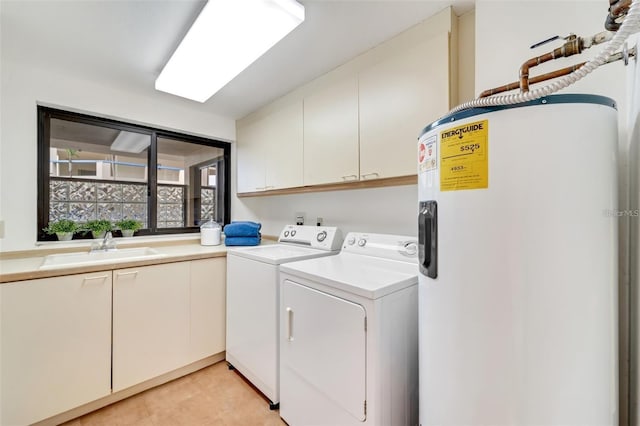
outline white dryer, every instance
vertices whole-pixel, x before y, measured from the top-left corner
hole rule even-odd
[[[348,233],[340,255],[290,263],[281,266],[280,279],[281,290],[280,353],[280,415],[290,426],[331,425],[416,425],[418,421],[418,294],[417,238],[413,237],[376,234]]]
[[[342,242],[342,235],[339,229],[332,227],[327,227],[287,225],[279,235],[279,243],[252,247],[229,248],[227,252],[227,312],[226,335],[226,358],[231,369],[236,369],[270,400],[270,409],[277,409],[279,400],[278,379],[279,361],[278,357],[279,285],[279,265],[294,261],[337,254]]]

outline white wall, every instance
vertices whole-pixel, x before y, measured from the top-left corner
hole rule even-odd
[[[143,124],[224,140],[235,140],[235,121],[206,112],[195,103],[190,103],[159,92],[151,95],[123,87],[116,87],[87,79],[73,73],[73,63],[65,70],[23,63],[18,58],[6,56],[5,51],[16,51],[20,49],[5,49],[7,42],[20,43],[19,39],[11,39],[10,34],[2,33],[3,41],[0,74],[0,89],[2,104],[0,119],[0,215],[5,222],[5,238],[0,240],[0,251],[33,249],[37,233],[37,122],[36,105],[41,104]]]

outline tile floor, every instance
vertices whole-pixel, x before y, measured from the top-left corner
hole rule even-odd
[[[63,426],[125,426],[129,425],[144,426],[167,426],[171,425],[200,426],[213,425],[264,426],[287,425],[280,419],[278,411],[270,411],[266,400],[236,373],[228,370],[227,364],[223,361],[179,379],[149,390],[66,423]]]

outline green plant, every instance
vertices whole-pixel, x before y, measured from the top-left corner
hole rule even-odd
[[[61,219],[61,220],[49,223],[47,227],[42,230],[48,234],[67,233],[73,233],[81,229],[80,227],[75,221],[67,219]]]
[[[109,231],[111,231],[113,227],[112,223],[108,220],[93,220],[85,223],[82,227],[83,230],[98,233]]]
[[[133,219],[123,219],[123,220],[116,222],[115,225],[118,229],[125,230],[131,230],[136,231],[142,228],[142,226],[143,226],[141,222]]]

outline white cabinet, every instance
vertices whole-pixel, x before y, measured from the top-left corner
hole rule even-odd
[[[188,364],[190,307],[189,290],[190,262],[178,262],[144,267],[115,270],[113,286],[113,391],[116,392]]]
[[[226,258],[216,258],[124,269],[114,271],[113,304],[113,391],[116,392],[221,352],[225,350],[226,307]]]
[[[110,394],[111,366],[111,307],[112,275],[109,271],[89,274],[31,280],[0,285],[1,383],[1,425],[24,425],[36,422]]]
[[[359,174],[358,121],[358,84],[357,77],[353,76],[333,84],[309,96],[304,98],[304,185],[313,185],[358,180]]]
[[[303,182],[303,144],[303,109],[301,100],[278,108],[263,116],[249,123],[238,126],[237,149],[237,192],[252,192],[301,186]]]
[[[236,153],[237,163],[237,193],[261,191],[265,190],[266,166],[265,157],[267,153],[267,148],[262,135],[264,126],[263,119],[244,126],[238,126],[237,131],[237,149]]]
[[[204,358],[221,352],[225,350],[226,310],[226,258],[220,257],[209,259],[190,261],[190,329],[189,362],[194,362]]]
[[[359,77],[360,151],[360,179],[384,178],[396,176],[413,175],[417,173],[417,138],[423,127],[446,113],[449,108],[449,42],[448,33],[443,33],[408,49],[403,50],[396,55],[361,71]]]

